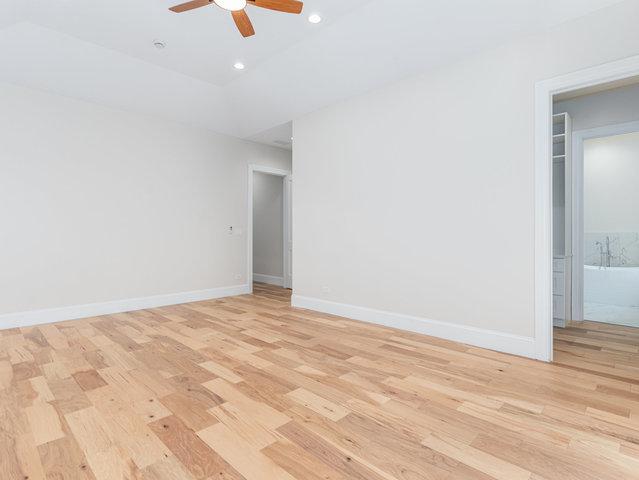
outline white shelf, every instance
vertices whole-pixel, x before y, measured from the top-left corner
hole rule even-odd
[[[553,117],[553,122],[557,124],[558,123],[565,123],[565,118],[567,114],[568,113],[564,112],[562,113],[554,114]]]
[[[565,140],[566,134],[564,133],[561,134],[553,135],[553,143],[555,144],[565,142]]]

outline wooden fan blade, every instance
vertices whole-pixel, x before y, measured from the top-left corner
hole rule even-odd
[[[193,0],[170,8],[170,10],[176,13],[180,13],[205,6],[210,4],[213,0]]]
[[[236,25],[243,37],[249,37],[254,35],[255,31],[251,22],[245,10],[240,10],[231,12]]]
[[[300,14],[303,8],[303,2],[295,0],[247,0],[247,3],[255,6],[263,8],[287,13]]]

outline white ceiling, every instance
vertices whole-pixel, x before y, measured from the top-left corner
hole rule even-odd
[[[154,115],[265,143],[290,140],[290,121],[317,108],[522,35],[528,34],[616,3],[621,0],[306,0],[304,16],[296,16],[247,7],[258,34],[246,40],[239,35],[228,13],[213,6],[178,15],[167,10],[181,0],[0,0],[0,80],[142,113]],[[318,11],[326,20],[317,26],[306,22],[306,16]],[[248,66],[241,73],[231,67],[239,59]],[[167,43],[162,51],[153,46],[154,38]]]
[[[273,12],[260,8],[249,6],[247,10],[257,32],[256,36],[245,39],[239,34],[230,14],[214,5],[179,14],[169,11],[169,7],[188,0],[110,0],[106,1],[86,0],[19,0],[26,3],[23,14],[33,22],[78,38],[184,74],[222,87],[241,75],[231,67],[236,60],[241,60],[253,68],[258,68],[261,62],[317,31],[312,24],[298,16]],[[307,9],[324,10],[334,19],[367,2],[364,0],[318,0],[307,2]],[[166,43],[167,49],[160,51],[153,47],[152,40],[157,38]]]

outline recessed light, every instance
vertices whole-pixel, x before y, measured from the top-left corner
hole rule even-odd
[[[234,68],[237,70],[243,70],[245,69],[245,65],[241,62],[237,62],[234,64]]]
[[[312,14],[308,17],[308,21],[313,24],[317,24],[321,22],[322,21],[322,17],[318,14]]]
[[[165,43],[159,40],[154,40],[153,43],[154,47],[160,50],[165,48]]]
[[[247,0],[213,0],[215,4],[224,9],[230,11],[239,11],[244,9],[247,5]]]

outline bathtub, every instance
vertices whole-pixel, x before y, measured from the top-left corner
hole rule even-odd
[[[586,265],[584,268],[584,302],[593,303],[629,307],[639,307],[639,267],[611,267],[603,268],[596,266],[590,266]]]

